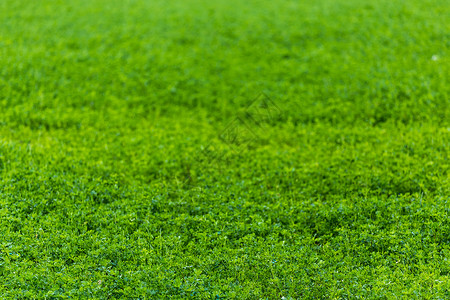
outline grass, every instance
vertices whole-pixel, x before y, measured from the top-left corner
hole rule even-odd
[[[358,1],[354,0],[202,1],[125,1],[113,0],[41,1],[9,0],[0,2],[0,295],[2,299],[130,298],[135,299],[318,299],[448,299],[450,295],[450,205],[448,176],[449,106],[449,7],[447,1]]]

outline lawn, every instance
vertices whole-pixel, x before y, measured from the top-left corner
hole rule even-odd
[[[447,0],[318,0],[314,1],[160,0],[2,0],[0,4],[0,299],[450,299],[450,196],[449,175],[450,7]]]

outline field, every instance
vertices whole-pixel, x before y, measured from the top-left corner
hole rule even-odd
[[[319,0],[315,1],[159,0],[41,0],[2,0],[0,4],[0,299],[450,299],[450,196],[449,175],[450,7],[446,0]]]

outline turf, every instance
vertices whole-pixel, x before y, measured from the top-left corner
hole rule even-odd
[[[102,0],[52,1],[2,0],[0,10],[0,299],[77,299],[81,298],[178,299],[450,299],[450,204],[448,175],[449,113],[449,7],[447,0],[375,1],[341,0],[293,1],[182,0],[176,1]]]

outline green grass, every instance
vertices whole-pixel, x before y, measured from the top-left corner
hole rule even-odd
[[[0,299],[77,299],[82,298],[187,299],[450,299],[450,194],[448,174],[450,62],[449,55],[450,8],[446,0],[378,1],[339,0],[297,1],[182,0],[177,1],[111,0],[43,1],[5,0],[0,2]],[[243,145],[222,140],[231,121],[242,120],[251,128],[238,133]],[[270,99],[271,117],[264,110],[260,129],[248,117],[267,95]]]

